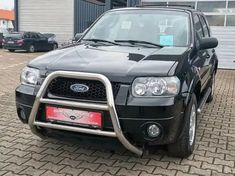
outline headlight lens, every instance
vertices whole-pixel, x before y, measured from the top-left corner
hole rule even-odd
[[[178,94],[179,93],[180,85],[180,80],[176,77],[141,77],[135,79],[132,86],[132,94],[137,97],[156,96],[173,96]]]
[[[40,74],[39,75],[39,70],[37,69],[26,67],[25,67],[22,72],[21,77],[21,83],[24,84],[36,85],[38,81],[39,76]]]

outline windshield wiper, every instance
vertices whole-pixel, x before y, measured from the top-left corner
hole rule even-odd
[[[100,42],[105,43],[109,43],[115,45],[121,45],[114,42],[101,39],[83,39],[83,41],[92,41],[96,43]]]
[[[137,40],[114,40],[115,42],[126,43],[137,44],[135,43],[146,44],[158,47],[162,48],[165,46],[162,46],[162,45],[150,42]]]

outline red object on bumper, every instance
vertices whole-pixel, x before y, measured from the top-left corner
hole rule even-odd
[[[99,112],[92,112],[80,110],[76,110],[67,108],[64,108],[52,106],[46,106],[46,121],[63,122],[71,123],[75,125],[81,125],[90,126],[98,128],[101,128],[102,124],[102,114]]]

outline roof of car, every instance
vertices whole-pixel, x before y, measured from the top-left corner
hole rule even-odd
[[[145,9],[163,9],[178,10],[185,11],[196,12],[200,12],[200,11],[193,9],[195,8],[191,6],[181,5],[141,5],[134,7],[132,7],[122,8],[109,10],[112,11],[126,10]]]

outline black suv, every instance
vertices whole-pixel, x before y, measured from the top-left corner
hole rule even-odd
[[[37,32],[16,32],[5,35],[3,42],[3,47],[11,52],[13,52],[16,50],[25,50],[32,53],[32,52],[39,51],[48,51],[52,50],[57,49],[58,45],[58,44],[55,40],[51,40],[51,36],[49,39],[47,36]]]
[[[212,102],[214,91],[214,82],[217,69],[218,61],[214,48],[218,45],[217,39],[212,37],[206,18],[201,12],[183,7],[161,7],[141,7],[117,9],[106,12],[87,30],[77,43],[65,48],[50,52],[31,61],[24,69],[21,76],[21,83],[16,89],[16,102],[18,115],[21,120],[29,125],[33,133],[43,138],[51,134],[60,132],[81,136],[101,136],[117,138],[127,149],[139,155],[143,155],[143,149],[147,146],[166,145],[171,156],[186,157],[193,153],[195,142],[197,118],[205,102]]]

